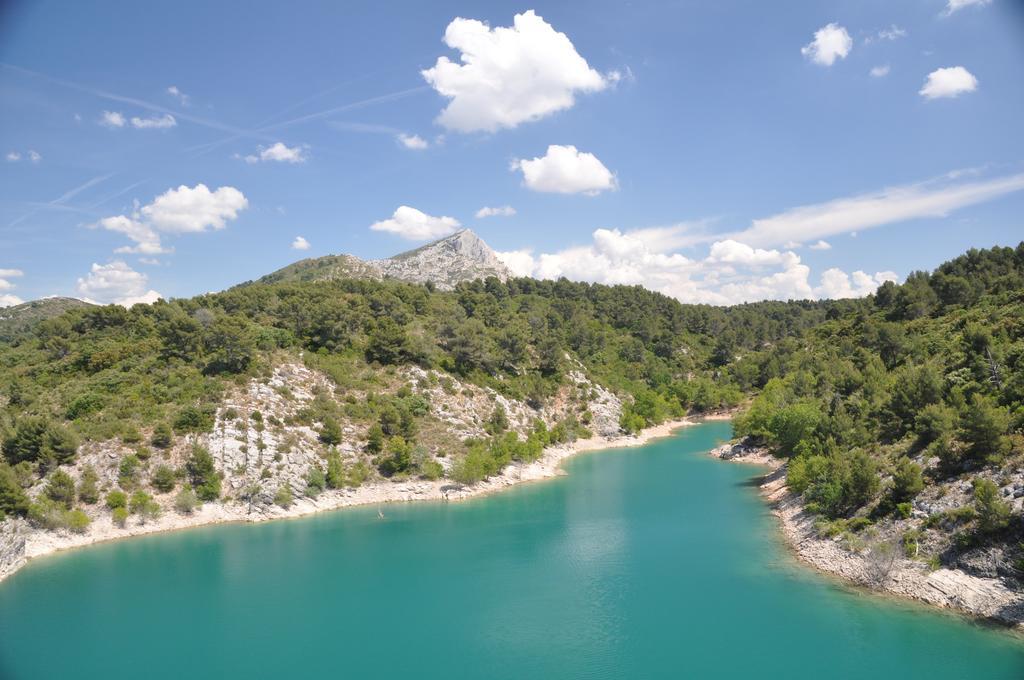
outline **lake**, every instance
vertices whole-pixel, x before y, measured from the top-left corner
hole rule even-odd
[[[592,678],[1014,678],[1024,678],[1024,645],[1018,637],[946,614],[853,591],[798,565],[787,553],[766,506],[749,483],[757,468],[712,460],[703,453],[731,435],[730,423],[709,421],[643,447],[583,454],[566,464],[570,475],[466,502],[399,505],[357,509],[264,524],[215,526],[110,543],[38,559],[0,586],[0,675],[4,680],[148,678]]]

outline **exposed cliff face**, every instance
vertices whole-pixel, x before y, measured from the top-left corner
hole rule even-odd
[[[302,260],[261,278],[260,283],[271,283],[283,281],[321,281],[354,278],[380,279],[389,278],[414,283],[432,283],[440,290],[450,290],[461,282],[482,279],[492,276],[505,280],[513,275],[486,243],[470,230],[462,230],[437,241],[386,259],[366,261],[352,255],[345,254]]]

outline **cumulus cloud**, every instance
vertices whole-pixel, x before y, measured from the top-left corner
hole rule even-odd
[[[38,163],[42,160],[42,156],[37,151],[29,149],[28,153],[28,157],[30,162],[34,163]]]
[[[748,229],[730,236],[736,240],[756,246],[770,246],[794,241],[803,242],[918,218],[943,217],[958,209],[997,198],[1010,193],[1024,190],[1024,173],[970,182],[958,181],[966,173],[951,173],[941,179],[887,188],[880,191],[794,208],[771,217],[755,220]]]
[[[429,145],[427,141],[415,134],[411,135],[403,133],[398,133],[397,139],[401,145],[408,149],[415,150],[422,150],[428,148]]]
[[[970,7],[981,7],[990,4],[992,0],[948,0],[946,8],[943,14],[948,16],[962,9]]]
[[[111,128],[123,128],[127,122],[125,116],[119,112],[103,111],[99,123],[104,126]]]
[[[296,250],[300,250],[304,251],[310,249],[311,245],[305,238],[301,236],[297,236],[291,244],[291,248]]]
[[[133,211],[131,215],[122,215],[107,217],[90,226],[124,234],[136,245],[119,247],[115,252],[151,255],[173,252],[161,244],[161,234],[197,233],[225,228],[227,221],[235,219],[240,211],[248,207],[248,201],[239,189],[227,186],[212,191],[205,185],[201,183],[192,188],[182,185],[155,197],[152,202]]]
[[[154,302],[162,296],[154,290],[148,288],[148,278],[145,274],[135,271],[123,261],[117,260],[105,265],[94,263],[86,276],[78,279],[77,292],[87,301],[100,304],[117,304],[129,307],[135,304]]]
[[[19,269],[0,269],[0,307],[5,307],[20,304],[24,301],[16,295],[5,292],[11,290],[17,286],[8,279],[23,277],[23,271]]]
[[[167,88],[166,92],[178,101],[183,106],[188,106],[190,102],[190,96],[184,93],[176,86],[172,85]]]
[[[478,219],[488,218],[493,216],[510,217],[516,214],[516,209],[509,205],[504,205],[506,206],[494,207],[485,206],[475,212],[475,217]]]
[[[927,99],[946,98],[954,98],[962,94],[975,91],[977,88],[978,82],[975,76],[962,66],[939,68],[928,75],[925,83],[918,93]]]
[[[132,126],[137,129],[165,129],[177,126],[177,120],[171,114],[165,114],[161,116],[153,116],[148,118],[132,117],[130,121]]]
[[[884,65],[876,66],[870,69],[870,74],[872,77],[879,78],[887,76],[890,72],[891,69],[889,65]]]
[[[534,191],[556,193],[582,193],[588,195],[594,195],[606,190],[613,190],[617,188],[616,178],[593,153],[580,152],[575,146],[549,145],[545,156],[524,160],[516,160],[510,165],[513,171],[518,170],[522,172],[525,186]]]
[[[451,234],[461,227],[460,222],[454,218],[445,216],[438,217],[432,216],[414,208],[404,205],[396,209],[391,218],[374,223],[370,226],[370,230],[392,233],[409,240],[428,240],[442,237]]]
[[[609,284],[640,285],[689,303],[730,304],[767,299],[807,299],[862,296],[872,292],[881,282],[897,278],[892,272],[866,273],[859,270],[849,274],[837,269],[828,270],[821,276],[817,285],[811,282],[811,269],[792,251],[764,250],[730,239],[713,242],[705,258],[693,258],[665,249],[666,242],[656,230],[622,231],[615,229],[599,229],[593,232],[592,243],[552,253],[536,253],[527,249],[498,253],[499,258],[517,275],[551,279],[560,277]]]
[[[11,150],[5,155],[5,159],[9,162],[16,162],[20,161],[22,157],[20,152]]]
[[[257,153],[245,156],[244,159],[247,163],[253,164],[261,162],[282,162],[294,164],[302,163],[308,160],[308,147],[304,146],[289,147],[281,142],[277,142],[269,147],[260,147]]]
[[[830,23],[815,32],[813,41],[802,48],[801,53],[816,63],[825,66],[830,66],[838,59],[844,59],[851,51],[853,44],[852,39],[845,28],[836,23]]]
[[[812,250],[818,250],[820,251],[829,250],[832,248],[831,244],[823,240],[819,240],[808,247]]]
[[[503,128],[514,128],[525,122],[537,120],[574,106],[576,94],[601,91],[618,79],[603,75],[590,67],[565,34],[557,31],[541,17],[532,10],[514,16],[513,26],[492,28],[479,20],[456,18],[447,27],[443,41],[451,48],[460,52],[460,62],[441,56],[432,68],[422,71],[422,75],[433,88],[451,101],[436,120],[444,127],[461,132],[494,131]]]

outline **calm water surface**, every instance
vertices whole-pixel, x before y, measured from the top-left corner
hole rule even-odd
[[[9,680],[55,678],[437,678],[927,678],[1024,678],[1024,643],[1006,633],[973,625],[957,618],[848,591],[792,562],[778,541],[772,518],[747,482],[757,470],[707,459],[702,453],[730,434],[729,423],[706,423],[644,447],[582,456],[569,463],[570,476],[466,503],[387,506],[381,522],[374,507],[268,524],[212,527],[103,545],[41,559],[0,586],[0,679]]]

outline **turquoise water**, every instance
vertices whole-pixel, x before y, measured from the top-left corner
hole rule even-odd
[[[211,527],[108,544],[40,559],[0,586],[0,679],[76,678],[548,678],[1014,678],[1024,678],[1024,643],[1006,633],[919,608],[848,591],[794,564],[778,541],[772,518],[748,483],[756,469],[714,461],[701,453],[730,435],[729,423],[706,423],[644,447],[579,456],[568,464],[569,476],[465,503],[388,506],[381,522],[374,507],[268,524]]]

